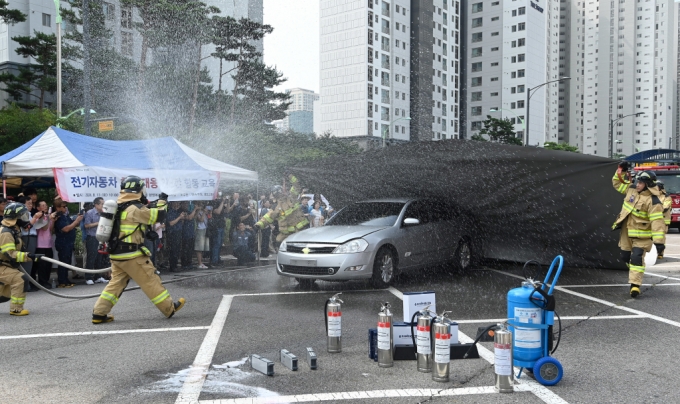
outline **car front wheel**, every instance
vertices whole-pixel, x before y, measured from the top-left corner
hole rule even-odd
[[[469,241],[465,239],[461,239],[455,252],[454,261],[455,268],[461,271],[465,271],[470,268],[472,260],[472,253]]]
[[[373,287],[383,289],[388,287],[393,283],[396,273],[396,264],[394,255],[389,248],[383,247],[377,253],[374,263],[371,283]]]

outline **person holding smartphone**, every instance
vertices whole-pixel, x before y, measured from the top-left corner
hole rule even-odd
[[[71,265],[76,237],[76,228],[84,218],[81,212],[74,220],[67,212],[67,203],[60,199],[55,199],[55,205],[58,217],[55,224],[55,232],[56,236],[55,243],[55,247],[58,253],[59,262]],[[68,278],[68,269],[60,265],[57,270],[58,278],[58,288],[70,288],[76,285]]]

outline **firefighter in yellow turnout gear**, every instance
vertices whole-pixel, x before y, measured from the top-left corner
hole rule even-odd
[[[4,209],[0,230],[0,303],[10,301],[10,315],[19,316],[29,315],[29,311],[23,308],[25,302],[26,292],[28,285],[28,277],[17,268],[23,262],[37,261],[42,255],[22,252],[22,243],[20,233],[21,229],[29,224],[29,217],[27,208],[22,203],[10,203]]]
[[[272,192],[277,202],[276,209],[271,210],[260,219],[254,226],[260,230],[274,223],[274,221],[278,221],[279,231],[275,242],[280,243],[290,235],[309,227],[309,221],[304,215],[301,209],[301,203],[298,198],[301,189],[295,176],[289,176],[291,187],[289,192],[285,193],[280,185],[277,185],[272,188]]]
[[[629,273],[630,293],[631,297],[636,297],[640,294],[640,290],[645,270],[644,255],[650,251],[653,243],[665,244],[665,225],[663,219],[663,205],[659,197],[660,193],[655,183],[656,177],[653,172],[643,172],[638,175],[635,184],[631,186],[631,181],[627,174],[629,162],[622,162],[612,180],[614,188],[625,196],[622,208],[612,229],[621,228],[619,246],[622,251],[622,260],[629,266]]]
[[[665,226],[665,232],[667,235],[671,221],[672,205],[672,201],[671,197],[667,195],[664,184],[661,180],[657,180],[656,184],[661,194],[659,197],[662,202],[663,206],[663,215]],[[657,249],[658,259],[663,259],[665,248],[665,244],[661,244],[654,242]]]
[[[167,202],[162,196],[160,200],[152,203],[147,207],[142,204],[146,202],[145,180],[135,176],[128,176],[121,185],[121,192],[117,201],[119,205],[120,225],[119,239],[110,255],[112,266],[112,279],[101,294],[94,307],[92,320],[93,324],[98,324],[113,321],[113,316],[107,315],[119,299],[129,280],[133,279],[156,307],[169,319],[185,305],[185,299],[181,298],[174,303],[169,293],[162,284],[150,259],[151,253],[143,244],[147,227],[165,219]]]

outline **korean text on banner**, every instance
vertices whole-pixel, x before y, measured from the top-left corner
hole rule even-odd
[[[220,176],[219,172],[209,171],[157,170],[113,169],[98,167],[79,167],[77,168],[57,168],[53,169],[55,181],[59,195],[67,202],[91,202],[94,198],[115,199],[119,195],[121,182],[126,176],[135,175],[145,180],[148,200],[156,200],[161,192],[166,193],[171,201],[211,200],[216,197]]]

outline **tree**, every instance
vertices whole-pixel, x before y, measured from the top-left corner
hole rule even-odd
[[[52,34],[46,34],[34,30],[34,36],[17,36],[11,38],[20,45],[15,50],[17,54],[34,61],[26,66],[20,66],[18,75],[7,73],[0,74],[0,81],[6,85],[5,91],[17,102],[25,95],[29,97],[29,102],[17,104],[28,109],[36,106],[31,101],[30,97],[37,97],[37,107],[41,110],[44,106],[45,92],[53,93],[56,89],[56,36]],[[32,93],[36,90],[40,91],[39,97]]]
[[[544,149],[565,151],[579,153],[579,151],[577,147],[569,145],[568,143],[567,143],[546,142],[544,145]]]
[[[471,140],[478,141],[489,141],[483,137],[483,136],[479,134],[475,134],[471,136]]]
[[[56,115],[48,109],[34,109],[27,111],[15,104],[13,104],[8,107],[0,110],[0,155],[4,154],[24,144],[45,131],[48,127],[56,124]]]
[[[479,135],[485,135],[489,137],[490,141],[498,143],[507,144],[522,145],[522,140],[516,137],[513,123],[508,119],[496,119],[487,114],[487,119],[483,123],[483,128],[479,131]]]
[[[8,9],[9,3],[5,0],[0,0],[0,21],[8,24],[13,25],[20,22],[24,22],[26,19],[26,15],[21,12],[20,10],[16,9]]]
[[[242,62],[241,68],[234,78],[240,83],[239,88],[235,88],[232,97],[232,114],[238,110],[240,118],[239,124],[255,124],[285,118],[285,112],[291,103],[289,101],[290,97],[289,93],[277,92],[271,90],[286,81],[281,72],[258,61]]]

